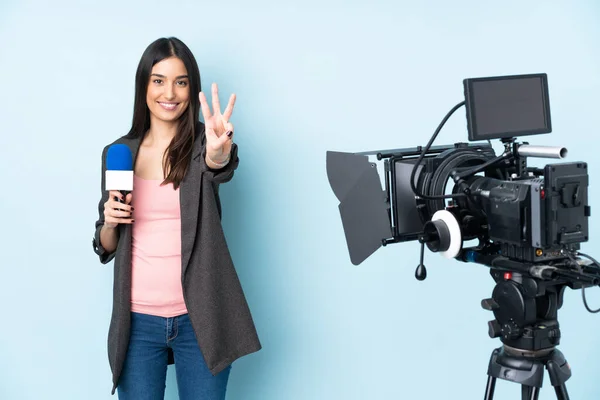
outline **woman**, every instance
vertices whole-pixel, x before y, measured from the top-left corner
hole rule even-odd
[[[124,198],[119,191],[104,191],[107,145],[102,153],[102,197],[99,204],[93,248],[104,265],[114,259],[113,309],[108,338],[108,354],[113,377],[113,394],[118,390],[119,399],[164,399],[167,365],[174,362],[180,399],[224,399],[232,362],[261,348],[252,318],[227,247],[221,225],[221,207],[218,193],[220,184],[230,181],[239,162],[230,119],[235,101],[234,94],[222,114],[216,84],[212,86],[212,113],[201,87],[199,70],[195,58],[186,45],[176,38],[162,38],[150,44],[141,57],[136,74],[133,122],[129,133],[113,142],[130,146],[134,161],[134,190]],[[201,109],[205,124],[197,120]]]

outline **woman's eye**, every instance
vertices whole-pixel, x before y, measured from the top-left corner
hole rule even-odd
[[[162,80],[160,79],[156,79],[152,81],[156,84],[161,84],[162,82]]]
[[[179,86],[186,86],[187,84],[187,82],[185,81],[179,81],[177,82]]]

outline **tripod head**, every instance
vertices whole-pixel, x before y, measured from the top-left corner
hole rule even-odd
[[[596,286],[600,283],[600,268],[594,262],[586,263],[582,258],[564,250],[564,259],[556,260],[551,263],[531,263],[515,261],[499,255],[471,252],[464,255],[463,261],[477,262],[489,266],[491,275],[496,283],[491,298],[484,299],[481,304],[483,308],[493,312],[495,319],[488,323],[490,338],[500,338],[504,345],[527,352],[535,352],[556,347],[560,342],[561,333],[558,318],[558,309],[562,308],[564,292],[567,287],[574,289],[583,289],[587,287]]]

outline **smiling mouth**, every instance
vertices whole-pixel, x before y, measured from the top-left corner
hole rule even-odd
[[[159,105],[164,109],[168,111],[174,111],[179,104],[179,103],[162,102],[158,102]]]

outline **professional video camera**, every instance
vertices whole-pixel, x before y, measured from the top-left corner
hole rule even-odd
[[[527,166],[527,159],[532,157],[563,159],[568,154],[565,147],[536,146],[517,142],[516,137],[548,133],[552,132],[547,74],[529,74],[464,79],[464,98],[444,118],[425,147],[353,153],[328,151],[326,165],[331,188],[340,202],[339,208],[351,262],[357,266],[380,248],[389,244],[418,240],[421,245],[420,261],[415,274],[417,279],[424,280],[427,274],[423,259],[425,246],[449,259],[478,263],[489,267],[496,284],[491,297],[482,301],[482,307],[493,312],[495,319],[489,322],[489,335],[493,338],[499,337],[503,345],[493,351],[488,368],[488,381],[485,400],[493,399],[496,378],[521,383],[523,399],[537,399],[546,367],[558,399],[568,399],[565,383],[571,375],[570,367],[557,347],[561,336],[557,317],[565,288],[581,289],[585,307],[591,312],[585,297],[585,288],[600,285],[600,264],[593,258],[579,251],[580,245],[589,239],[588,171],[586,162],[553,163],[541,168]],[[436,146],[431,145],[450,116],[464,104],[466,111],[467,130],[470,143]],[[384,190],[375,162],[369,161],[369,155],[384,163]],[[497,156],[491,144],[491,139],[500,139],[504,151]],[[477,242],[469,247],[464,244],[471,241]]]

